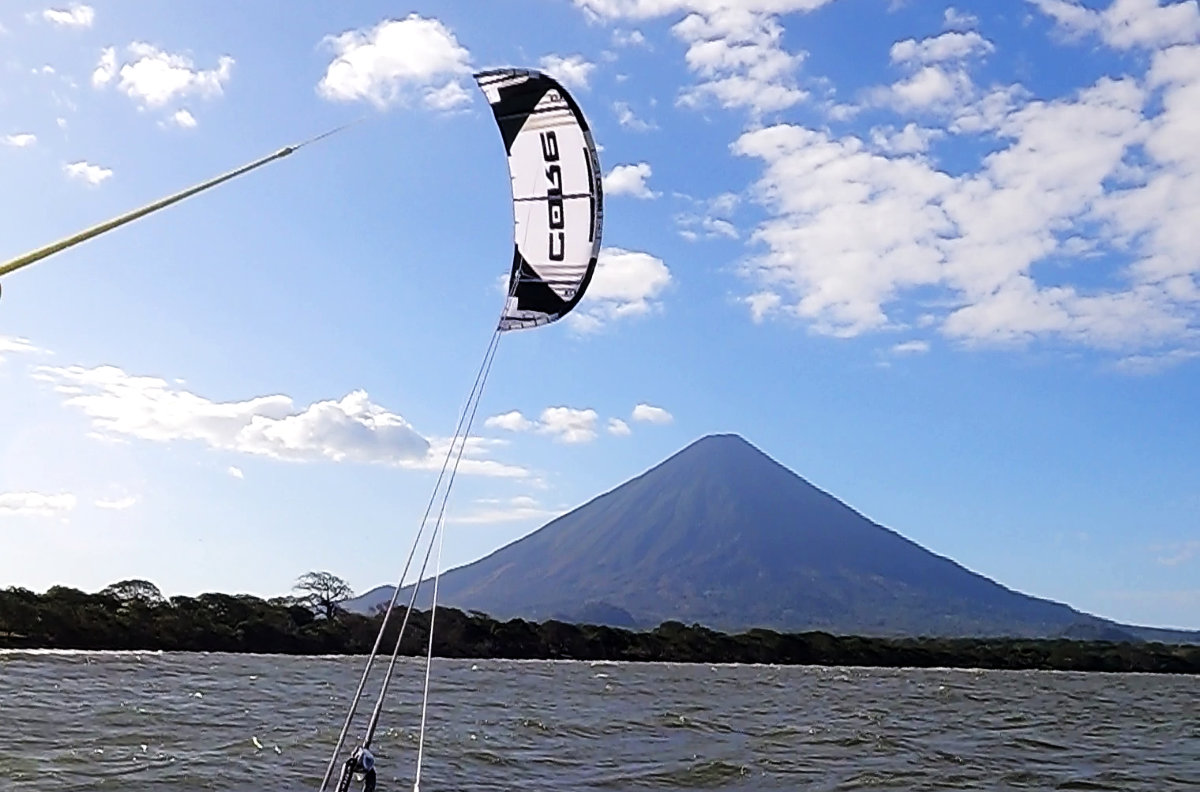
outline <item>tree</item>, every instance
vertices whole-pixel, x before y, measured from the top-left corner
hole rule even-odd
[[[345,581],[329,572],[308,572],[299,578],[293,589],[304,593],[301,598],[315,611],[330,619],[335,618],[339,609],[337,604],[353,596],[352,589]]]
[[[130,579],[111,584],[102,590],[100,594],[112,596],[124,603],[137,602],[150,605],[158,605],[164,603],[165,599],[158,588],[152,583],[144,580]]]

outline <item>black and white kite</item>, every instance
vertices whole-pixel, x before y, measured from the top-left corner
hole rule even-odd
[[[573,98],[555,79],[533,69],[504,69],[480,72],[474,76],[492,108],[507,152],[514,208],[515,240],[507,303],[498,327],[503,331],[541,326],[559,320],[579,303],[594,273],[601,242],[603,212],[601,172],[596,148],[584,115]]]

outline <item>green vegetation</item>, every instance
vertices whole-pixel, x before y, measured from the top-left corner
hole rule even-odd
[[[433,651],[440,657],[800,664],[894,667],[942,667],[1180,673],[1200,673],[1200,647],[1131,642],[1015,639],[890,639],[835,636],[820,632],[785,634],[760,629],[729,636],[695,625],[667,622],[652,630],[639,632],[602,626],[574,625],[554,620],[533,623],[518,619],[500,622],[480,613],[438,608]],[[330,602],[329,593],[347,594],[338,588],[339,580],[327,573],[309,573],[298,582],[304,596],[263,599],[247,595],[208,594],[164,598],[151,582],[126,580],[92,594],[58,585],[39,595],[23,588],[0,590],[0,648],[46,648],[104,650],[210,651],[297,654],[364,654],[373,646],[381,617],[347,613]],[[401,651],[406,655],[423,654],[428,636],[428,612],[414,611]],[[392,619],[386,645],[393,646],[400,619]]]

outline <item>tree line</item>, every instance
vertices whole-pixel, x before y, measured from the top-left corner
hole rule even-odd
[[[1200,673],[1200,646],[1178,646],[1159,643],[988,638],[919,638],[897,639],[832,635],[822,632],[784,634],[761,628],[733,635],[671,621],[646,631],[556,621],[495,620],[482,613],[438,607],[432,648],[438,657],[840,665],[891,667],[941,667],[1179,673]],[[294,596],[272,598],[216,593],[165,598],[153,584],[140,580],[121,581],[93,594],[58,585],[41,594],[15,587],[0,590],[0,648],[195,651],[285,654],[366,654],[373,646],[383,616],[350,613],[338,605],[352,593],[338,577],[322,572],[301,576]],[[423,656],[428,642],[429,612],[414,610],[405,631],[401,654]],[[403,611],[391,619],[383,646],[394,646]]]

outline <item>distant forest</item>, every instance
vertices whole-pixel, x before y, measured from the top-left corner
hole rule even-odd
[[[1200,646],[1165,645],[1160,643],[1014,639],[894,639],[836,636],[821,632],[783,634],[761,629],[730,635],[693,625],[667,621],[651,631],[633,631],[604,626],[567,624],[556,620],[534,623],[518,619],[501,622],[480,613],[438,607],[435,618],[434,653],[438,657],[692,662],[1003,669],[1041,669],[1120,672],[1200,673]],[[344,611],[336,603],[351,593],[344,583],[328,573],[308,573],[297,583],[298,596],[263,599],[254,596],[213,593],[165,598],[151,582],[126,580],[92,594],[59,585],[41,595],[15,586],[0,591],[0,648],[195,651],[285,654],[367,654],[373,646],[383,615],[365,616]],[[413,611],[400,652],[423,656],[428,640],[429,611]],[[393,647],[403,614],[402,606],[390,621],[384,646]]]

